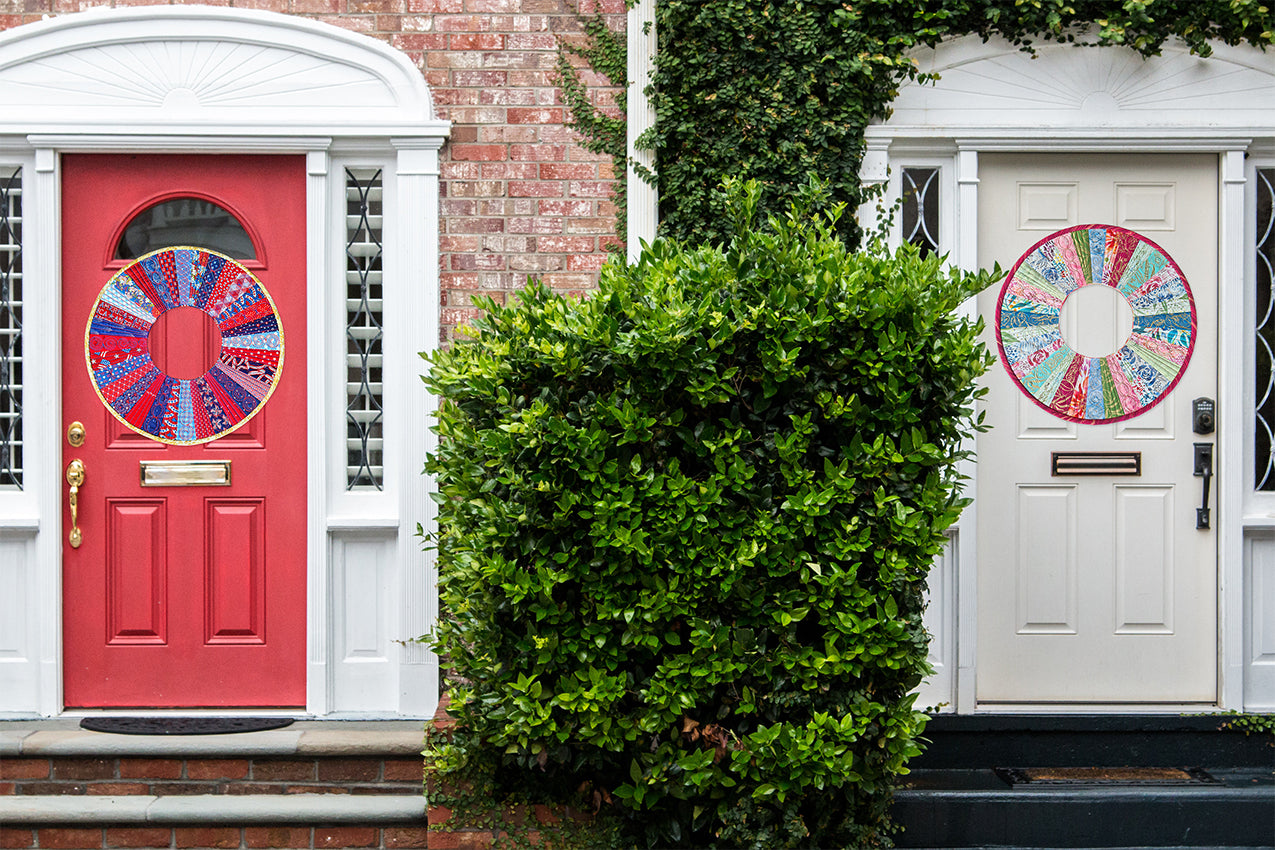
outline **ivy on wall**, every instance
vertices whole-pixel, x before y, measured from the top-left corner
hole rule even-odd
[[[855,206],[861,201],[858,170],[863,148],[863,130],[871,120],[886,117],[900,84],[920,77],[907,51],[958,35],[1002,36],[1027,49],[1038,40],[1072,41],[1083,31],[1087,43],[1128,46],[1145,56],[1157,55],[1165,41],[1178,37],[1198,55],[1210,54],[1209,40],[1267,46],[1275,37],[1275,14],[1256,0],[822,0],[659,0],[655,14],[659,45],[651,94],[657,115],[655,128],[640,142],[656,151],[662,235],[694,241],[722,241],[727,231],[718,186],[726,176],[760,180],[763,187],[762,212],[778,213],[811,172],[827,182],[834,199]],[[858,239],[852,219],[844,218],[840,234],[852,243]]]

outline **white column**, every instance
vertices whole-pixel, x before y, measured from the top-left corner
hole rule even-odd
[[[1244,662],[1244,582],[1243,495],[1250,484],[1251,469],[1244,465],[1245,379],[1248,374],[1245,358],[1246,333],[1225,333],[1224,329],[1245,327],[1246,232],[1245,209],[1246,173],[1243,150],[1232,150],[1221,153],[1220,221],[1218,317],[1219,324],[1218,393],[1217,467],[1219,474],[1216,488],[1219,568],[1220,704],[1223,709],[1242,709]]]
[[[62,633],[61,518],[63,491],[61,459],[61,308],[59,171],[57,151],[46,146],[22,154],[23,274],[23,383],[22,428],[24,477],[22,491],[3,494],[3,528],[6,544],[24,553],[25,597],[20,603],[25,606],[28,620],[20,638],[22,656],[7,659],[14,668],[4,677],[8,685],[20,684],[22,693],[10,694],[4,701],[8,709],[54,716],[62,710],[61,648]]]
[[[957,649],[956,710],[960,713],[972,713],[976,707],[977,568],[977,519],[978,505],[976,501],[965,509],[959,522],[957,565]],[[952,263],[962,270],[971,271],[978,269],[978,152],[974,150],[959,150],[956,157],[956,238],[952,254]],[[977,464],[966,462],[962,470],[968,477],[965,486],[967,493],[977,493]],[[976,299],[971,298],[962,306],[962,313],[973,317],[977,312]]]
[[[630,161],[626,168],[627,216],[627,256],[631,262],[639,255],[641,241],[652,242],[656,235],[658,220],[658,190],[640,177],[631,164],[635,162],[650,170],[655,167],[653,151],[635,149],[635,139],[655,124],[655,112],[646,93],[654,67],[654,59],[657,43],[655,28],[655,0],[638,0],[628,10],[626,27],[627,39],[627,148]]]
[[[329,711],[331,697],[330,654],[331,650],[330,613],[331,588],[327,531],[327,463],[326,370],[325,357],[331,343],[327,334],[327,314],[329,222],[329,154],[321,150],[306,153],[306,219],[307,241],[306,269],[307,377],[307,575],[308,597],[307,637],[307,712],[321,716]]]
[[[871,198],[860,205],[857,211],[857,220],[865,235],[878,230],[882,226],[884,209],[888,209],[893,200],[888,196],[889,164],[888,148],[891,140],[885,137],[875,138],[869,137],[866,141],[866,148],[860,164],[859,175],[861,187],[865,192],[873,191]]]
[[[402,419],[407,432],[395,438],[399,446],[403,473],[399,535],[402,599],[401,606],[402,644],[398,711],[405,715],[430,716],[438,699],[438,660],[424,645],[410,640],[431,630],[438,613],[437,570],[433,552],[422,551],[422,542],[415,534],[416,523],[429,530],[436,528],[437,512],[429,493],[435,488],[432,478],[420,474],[427,456],[437,441],[430,428],[438,402],[418,378],[425,362],[413,358],[409,361],[419,368],[406,368],[397,389],[405,409]],[[402,307],[398,328],[415,352],[433,350],[439,345],[440,323],[439,230],[439,149],[445,139],[437,137],[392,141],[397,149],[396,204],[394,215],[398,277],[395,289]]]

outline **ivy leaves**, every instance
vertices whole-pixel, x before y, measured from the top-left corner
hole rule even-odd
[[[762,186],[761,211],[778,214],[809,172],[826,179],[833,198],[854,208],[862,201],[857,171],[863,148],[863,130],[871,120],[885,117],[901,83],[919,77],[907,51],[959,35],[1000,36],[1027,49],[1042,39],[1128,46],[1144,56],[1157,56],[1167,39],[1181,39],[1195,54],[1209,56],[1211,40],[1267,46],[1275,39],[1275,20],[1269,0],[846,0],[658,0],[656,14],[659,49],[651,94],[658,121],[648,140],[656,153],[662,232],[675,238],[722,243],[729,235],[723,227],[724,206],[714,189],[725,176],[759,180]],[[838,226],[838,233],[852,243],[858,237],[848,217]]]

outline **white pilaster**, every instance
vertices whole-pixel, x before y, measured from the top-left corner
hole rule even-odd
[[[655,16],[655,0],[638,0],[628,10],[626,27],[627,43],[627,149],[630,160],[626,168],[627,216],[627,255],[631,262],[639,255],[642,241],[651,242],[656,236],[658,220],[658,189],[643,180],[634,169],[633,162],[653,171],[655,165],[653,151],[635,147],[638,137],[654,126],[656,116],[645,89],[650,85],[656,47]]]
[[[330,575],[325,523],[327,508],[325,496],[327,492],[327,422],[323,412],[326,395],[324,384],[326,353],[334,342],[326,334],[327,323],[326,298],[314,296],[327,290],[328,271],[329,197],[328,181],[329,157],[326,151],[310,151],[306,155],[307,292],[312,295],[306,299],[307,345],[307,455],[308,464],[307,517],[307,572],[308,594],[307,659],[307,711],[320,716],[329,710],[331,686],[329,664],[331,648],[330,627]]]
[[[1245,382],[1245,347],[1247,334],[1225,330],[1245,328],[1245,302],[1249,287],[1245,286],[1246,246],[1245,192],[1247,183],[1244,151],[1239,149],[1221,152],[1220,220],[1218,318],[1220,332],[1218,336],[1218,479],[1216,488],[1218,531],[1220,656],[1220,706],[1225,709],[1241,709],[1244,697],[1244,594],[1243,493],[1252,486],[1247,479],[1252,471],[1244,466]],[[1228,474],[1242,480],[1226,482]]]
[[[859,175],[861,186],[865,194],[871,193],[868,200],[861,204],[857,211],[857,221],[865,234],[877,231],[882,227],[885,211],[893,199],[878,193],[887,192],[889,177],[889,139],[868,137],[865,152],[860,164]]]
[[[956,587],[957,591],[957,643],[956,706],[959,713],[972,713],[976,706],[977,575],[978,505],[976,501],[965,509],[959,522]],[[978,151],[963,149],[956,154],[956,238],[951,260],[959,269],[973,271],[978,269]],[[978,464],[966,462],[962,471],[968,476],[965,486],[967,494],[977,492]],[[969,298],[960,311],[969,317],[977,314],[976,298]]]
[[[409,531],[419,523],[426,529],[436,528],[437,512],[429,493],[435,488],[432,478],[420,474],[427,456],[437,441],[430,429],[437,401],[418,378],[426,364],[408,354],[436,349],[440,333],[439,224],[439,151],[443,138],[409,140],[392,140],[398,150],[395,231],[398,235],[396,253],[399,268],[415,270],[419,278],[400,281],[401,313],[395,324],[402,340],[410,341],[397,360],[407,365],[395,387],[406,409],[401,420],[410,429],[397,437],[404,476],[401,489],[401,511],[400,536],[402,644],[398,708],[401,714],[424,716],[432,714],[438,698],[438,660],[426,646],[412,640],[430,631],[437,617],[437,575],[433,552],[422,550],[422,541]]]

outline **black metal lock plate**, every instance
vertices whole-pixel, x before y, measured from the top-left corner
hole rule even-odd
[[[1216,428],[1216,416],[1215,403],[1213,399],[1203,397],[1192,400],[1192,427],[1194,434],[1212,434]]]

